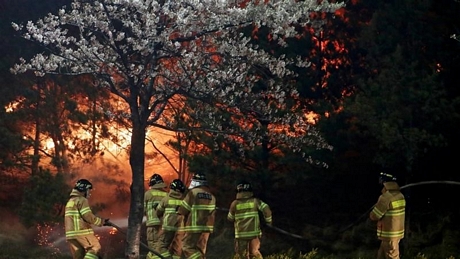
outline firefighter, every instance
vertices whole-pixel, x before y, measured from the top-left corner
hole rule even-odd
[[[92,189],[92,184],[86,179],[81,179],[76,182],[75,186],[70,194],[70,197],[65,208],[65,229],[66,239],[70,247],[71,252],[74,259],[98,259],[101,248],[100,242],[94,234],[93,226],[110,226],[109,219],[103,219],[93,214],[89,206],[88,199],[90,196],[90,192]]]
[[[146,232],[147,244],[150,249],[155,251],[155,249],[158,245],[158,239],[162,232],[161,225],[161,220],[158,216],[156,210],[158,205],[163,198],[167,196],[166,186],[160,174],[154,173],[149,180],[149,189],[145,192],[144,197],[144,213],[146,217]],[[150,252],[147,255],[147,259],[154,258],[157,256],[154,253]]]
[[[161,200],[157,208],[157,215],[163,219],[162,226],[162,233],[159,238],[158,246],[156,249],[164,258],[180,259],[182,254],[183,222],[183,217],[178,214],[177,211],[184,197],[186,187],[180,179],[175,179],[170,184],[170,189],[168,195]]]
[[[260,238],[262,234],[260,223],[259,211],[263,216],[263,221],[268,225],[272,225],[272,213],[270,207],[265,203],[259,199],[254,197],[253,191],[251,183],[246,181],[242,181],[237,184],[236,189],[237,193],[236,198],[231,204],[227,218],[229,221],[234,223],[234,235],[235,233],[234,249],[236,257],[242,259],[261,259],[263,257],[260,251]]]
[[[377,236],[381,241],[380,247],[378,251],[377,259],[400,259],[399,242],[404,237],[405,223],[405,207],[406,203],[404,195],[401,192],[395,176],[385,173],[380,173],[379,181],[383,186],[382,193],[378,199],[369,216],[372,221],[377,221]]]
[[[214,229],[216,206],[216,198],[211,192],[204,174],[200,173],[195,173],[192,178],[189,186],[189,190],[182,202],[178,210],[179,214],[184,216],[184,237],[182,241],[183,246],[182,249],[183,255],[188,259],[205,259],[207,244],[210,235]]]

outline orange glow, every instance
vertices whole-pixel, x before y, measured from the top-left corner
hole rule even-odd
[[[22,102],[23,101],[26,99],[22,97],[18,100],[16,100],[10,103],[5,106],[5,110],[8,114],[8,112],[12,112],[15,111],[16,107],[17,109],[18,107]]]
[[[74,170],[78,173],[79,177],[86,177],[90,178],[94,176],[94,172],[99,170],[106,165],[107,161],[113,161],[123,173],[111,177],[122,179],[129,184],[131,181],[131,170],[129,164],[129,157],[127,153],[130,146],[131,134],[128,129],[113,124],[108,126],[109,131],[115,135],[112,139],[104,140],[97,138],[95,143],[99,145],[104,154],[104,158],[98,159],[92,164],[83,164],[75,165]],[[167,160],[171,161],[173,165],[178,163],[178,156],[177,152],[166,145],[168,141],[175,138],[174,134],[165,130],[155,128],[151,128],[147,132],[148,142],[146,146],[145,163],[145,168],[144,175],[146,182],[153,173],[158,173],[166,179],[173,179],[178,177],[177,172],[169,165]],[[312,49],[311,54],[315,55],[319,52],[328,52],[331,44],[336,52],[346,52],[346,50],[341,42],[327,39],[328,36],[321,32],[320,39],[314,40],[317,47]],[[325,79],[331,75],[327,71],[330,67],[337,68],[344,64],[346,61],[339,59],[331,60],[323,57],[319,66],[314,68],[326,71]],[[197,34],[196,45],[212,55],[212,59],[217,63],[221,62],[221,57],[213,53],[216,49],[212,44],[205,39],[200,39]],[[300,126],[297,130],[298,125],[291,125],[295,129],[290,131],[286,125],[269,125],[269,130],[273,130],[277,132],[288,132],[288,134],[293,136],[304,133]],[[174,71],[178,66],[180,59],[169,58],[160,60],[162,69]],[[123,85],[125,81],[124,76],[116,71],[104,71],[110,69],[101,65],[101,71],[109,72],[112,76],[116,84]],[[120,113],[129,110],[123,102],[116,96],[112,95],[113,103],[117,104],[115,113]],[[179,87],[161,76],[158,76],[152,79],[158,85],[171,84],[170,87]],[[55,143],[51,138],[43,140],[43,149],[46,151],[53,151]],[[307,122],[314,124],[318,116],[310,112],[306,111],[304,115]],[[91,133],[83,130],[72,133],[83,139],[88,139],[92,137]],[[255,117],[253,121],[244,121],[240,119],[234,119],[236,123],[250,127],[254,127]],[[200,144],[193,143],[190,147],[190,150],[198,150],[202,151],[206,148]],[[312,18],[326,18],[326,13],[311,13]],[[7,106],[7,111],[13,111],[18,103],[14,103]],[[344,17],[344,10],[343,8],[336,11],[336,16]],[[192,47],[188,42],[180,42],[182,48],[187,48]],[[309,31],[311,35],[315,35],[312,28],[305,28],[304,36]],[[252,36],[257,39],[258,29],[254,28],[252,32]],[[177,105],[181,105],[182,101],[179,97],[174,97]],[[181,36],[179,32],[171,36],[171,39],[176,39]],[[249,1],[237,1],[239,5],[243,6]],[[261,4],[270,2],[266,0],[258,2]],[[72,143],[66,143],[70,148],[74,147]],[[153,146],[157,147],[164,155],[159,153]],[[268,35],[268,39],[272,41],[272,35]],[[244,141],[238,137],[233,137],[239,141]],[[101,193],[100,196],[106,196],[107,194]],[[30,139],[32,139],[33,134],[30,134]],[[322,87],[326,87],[324,82]],[[93,195],[96,197],[100,195]]]
[[[336,15],[336,16],[342,19],[344,19],[345,15],[345,8],[341,8],[337,10],[333,13]]]
[[[118,231],[114,226],[111,230],[110,228],[109,234],[111,235],[115,235],[119,232]]]

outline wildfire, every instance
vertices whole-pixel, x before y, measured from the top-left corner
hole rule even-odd
[[[21,99],[17,100],[11,102],[5,106],[5,111],[7,112],[11,112],[15,111],[25,98],[19,98]]]

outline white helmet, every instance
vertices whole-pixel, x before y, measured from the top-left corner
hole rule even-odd
[[[192,178],[189,187],[189,189],[192,189],[199,186],[207,186],[208,184],[206,178],[206,176],[202,173],[195,173]]]

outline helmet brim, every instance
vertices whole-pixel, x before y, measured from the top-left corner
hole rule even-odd
[[[202,186],[207,186],[208,184],[206,180],[198,180],[192,179],[188,188],[189,189],[191,189]]]

